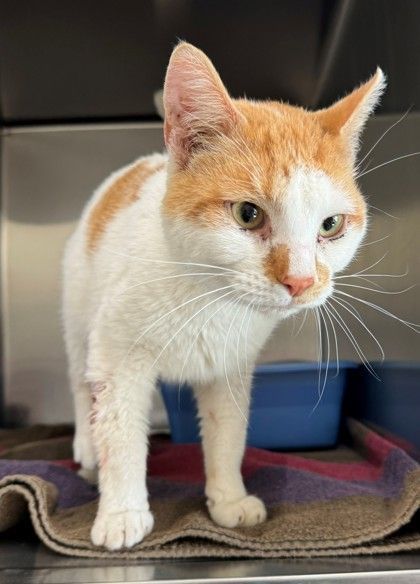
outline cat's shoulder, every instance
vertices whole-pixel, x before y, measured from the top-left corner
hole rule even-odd
[[[91,251],[95,248],[101,236],[106,230],[110,222],[122,211],[140,199],[145,188],[155,175],[166,170],[168,159],[166,154],[155,153],[151,155],[139,158],[108,176],[94,193],[85,211],[83,219],[86,227],[87,245]]]

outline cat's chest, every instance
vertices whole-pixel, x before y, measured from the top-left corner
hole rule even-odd
[[[204,311],[189,322],[188,316],[178,322],[161,345],[158,354],[160,375],[170,381],[183,381],[193,383],[206,383],[217,377],[238,375],[254,361],[256,354],[261,347],[269,333],[267,326],[262,326],[258,318],[253,318],[250,306],[242,305],[225,308],[215,308],[211,311]]]

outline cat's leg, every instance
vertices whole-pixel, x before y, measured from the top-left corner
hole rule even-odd
[[[91,482],[96,482],[97,477],[96,470],[96,456],[91,429],[90,419],[92,408],[92,402],[90,385],[83,380],[79,380],[79,382],[74,384],[72,389],[74,398],[75,416],[75,434],[73,444],[73,455],[76,462],[80,463],[81,467],[79,474]]]
[[[266,510],[262,501],[256,497],[246,493],[241,473],[241,466],[246,440],[250,379],[243,380],[243,386],[240,379],[232,376],[229,380],[231,392],[225,380],[219,380],[211,385],[195,388],[201,426],[201,432],[206,474],[206,489],[207,505],[212,519],[218,524],[225,527],[235,527],[239,525],[254,525],[266,520]]]
[[[153,517],[149,509],[148,496],[146,484],[146,465],[149,418],[153,391],[155,386],[154,380],[144,377],[150,369],[150,359],[145,359],[132,368],[118,366],[102,368],[102,372],[94,384],[94,402],[92,420],[93,435],[98,457],[100,499],[97,514],[91,532],[91,538],[94,545],[104,546],[111,550],[132,546],[143,539],[153,529]]]
[[[85,380],[86,362],[86,349],[84,341],[84,335],[75,328],[74,323],[66,323],[66,328],[65,333],[66,347],[69,365],[69,374],[71,390],[73,396],[75,419],[75,434],[73,444],[73,455],[76,462],[80,463],[81,467],[80,474],[90,480],[95,480],[96,456],[90,424],[90,417],[92,406],[92,401],[90,384]]]

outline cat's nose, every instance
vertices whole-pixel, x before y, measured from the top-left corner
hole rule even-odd
[[[303,292],[313,285],[314,279],[312,276],[302,277],[287,275],[281,280],[282,284],[288,288],[288,290],[292,297],[299,296],[303,294]]]

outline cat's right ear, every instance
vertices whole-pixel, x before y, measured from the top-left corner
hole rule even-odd
[[[206,145],[217,135],[229,133],[235,123],[238,114],[229,95],[212,63],[202,51],[187,43],[182,42],[174,50],[170,59],[166,75],[163,98],[165,113],[164,133],[166,146],[173,159],[179,166],[184,167],[195,150]]]

